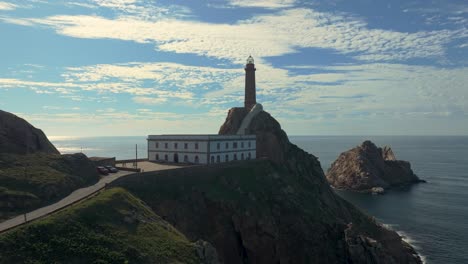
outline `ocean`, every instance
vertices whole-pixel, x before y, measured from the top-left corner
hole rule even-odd
[[[415,247],[426,263],[468,263],[468,184],[468,137],[443,136],[291,136],[289,140],[306,151],[318,157],[325,172],[340,153],[358,145],[366,139],[370,139],[379,146],[387,145],[391,146],[397,158],[411,162],[413,171],[428,183],[419,184],[408,187],[392,190],[383,195],[372,195],[341,191],[336,191],[340,196],[349,201],[368,214],[373,216],[386,225],[396,231]],[[71,153],[82,152],[89,156],[114,156],[118,159],[128,159],[135,158],[135,145],[138,145],[138,158],[147,158],[146,136],[140,137],[107,137],[85,138],[61,137],[50,138],[53,144],[63,153]]]

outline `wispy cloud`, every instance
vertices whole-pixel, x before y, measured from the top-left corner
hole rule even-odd
[[[4,10],[7,11],[16,9],[18,6],[12,3],[6,2],[0,2],[0,10]]]
[[[447,44],[462,33],[463,29],[455,30],[422,31],[413,33],[400,32],[380,29],[369,29],[367,23],[355,17],[320,12],[309,9],[300,9],[296,8],[265,15],[261,15],[232,24],[209,23],[186,20],[162,18],[154,21],[143,20],[136,16],[122,16],[114,19],[97,16],[80,15],[76,16],[61,15],[39,19],[35,18],[16,20],[24,24],[33,23],[55,28],[59,34],[80,38],[107,38],[134,41],[138,43],[154,43],[157,50],[179,53],[189,53],[229,60],[238,63],[243,62],[246,54],[251,54],[258,58],[277,56],[298,52],[300,48],[323,48],[332,49],[365,61],[386,61],[397,60],[402,61],[414,58],[440,58],[444,56]],[[14,23],[15,21],[5,20],[3,21]]]
[[[260,0],[256,1],[246,0],[230,0],[228,4],[232,6],[243,7],[251,7],[262,8],[273,9],[290,7],[295,6],[293,5],[297,2],[294,0]]]

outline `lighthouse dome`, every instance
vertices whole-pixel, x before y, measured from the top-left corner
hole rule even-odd
[[[247,59],[247,64],[254,64],[254,60],[252,56],[249,56]]]

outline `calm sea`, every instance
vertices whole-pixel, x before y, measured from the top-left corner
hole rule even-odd
[[[401,136],[293,136],[289,139],[308,152],[318,156],[325,171],[340,153],[359,144],[366,139],[370,139],[379,146],[390,145],[398,159],[409,160],[413,169],[419,177],[428,181],[428,183],[391,191],[384,195],[378,196],[339,191],[338,194],[398,232],[415,247],[424,258],[426,263],[468,263],[468,137],[435,137]],[[138,145],[138,158],[147,157],[146,148],[146,137],[137,137],[62,138],[51,138],[54,145],[63,153],[69,153],[82,152],[89,156],[114,156],[118,159],[129,159],[135,157],[135,145]]]

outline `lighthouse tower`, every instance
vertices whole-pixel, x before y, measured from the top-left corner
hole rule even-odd
[[[255,77],[255,73],[256,69],[254,63],[254,59],[250,55],[247,60],[247,63],[245,67],[245,96],[244,107],[249,110],[256,104],[256,90]]]

